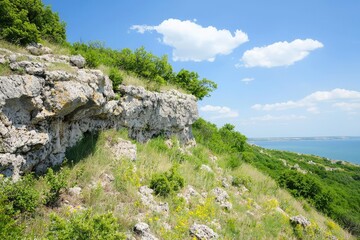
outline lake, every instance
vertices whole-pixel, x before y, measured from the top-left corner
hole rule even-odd
[[[360,164],[360,137],[336,137],[332,138],[269,138],[253,139],[249,139],[248,142],[266,148],[270,149],[283,150],[307,154],[311,154],[328,158],[334,160],[342,160],[358,164]]]

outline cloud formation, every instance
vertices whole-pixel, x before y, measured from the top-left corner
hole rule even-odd
[[[360,108],[360,92],[358,91],[349,90],[336,88],[330,91],[318,91],[311,94],[297,101],[289,101],[270,104],[254,104],[251,108],[256,110],[271,111],[275,110],[279,111],[284,110],[299,108],[306,108],[307,112],[318,113],[317,103],[324,102],[333,102],[332,106],[337,107],[344,109],[351,109]],[[344,102],[342,100],[354,101],[356,102]],[[338,102],[341,100],[342,102]]]
[[[263,47],[256,47],[250,50],[245,51],[241,59],[243,66],[248,67],[264,67],[269,68],[283,66],[288,66],[294,64],[294,63],[303,59],[308,56],[310,52],[316,49],[324,47],[322,43],[316,40],[308,39],[303,40],[297,39],[289,43],[286,41],[273,43],[273,44]]]
[[[254,121],[282,121],[299,120],[306,119],[306,117],[301,115],[293,115],[295,114],[290,115],[286,115],[274,116],[269,114],[267,115],[266,115],[258,117],[253,117],[249,120]]]
[[[173,47],[172,57],[174,61],[193,61],[197,62],[204,61],[214,61],[217,55],[227,55],[240,45],[248,41],[248,35],[240,30],[236,30],[233,35],[229,30],[223,29],[219,30],[212,26],[204,27],[192,21],[187,20],[185,21],[170,18],[170,19],[165,20],[157,26],[139,25],[133,25],[130,29],[135,30],[140,33],[144,33],[147,31],[155,31],[164,36],[161,41],[166,45]]]
[[[239,116],[238,112],[231,109],[229,107],[221,106],[206,105],[202,107],[200,107],[200,111],[210,113],[212,114],[211,118],[213,119],[228,118],[235,118]]]
[[[256,79],[252,78],[244,78],[240,80],[246,84],[248,84]]]

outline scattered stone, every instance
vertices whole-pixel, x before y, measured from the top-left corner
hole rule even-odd
[[[70,63],[75,66],[79,68],[84,68],[86,63],[86,62],[85,58],[80,55],[74,55],[70,57]]]
[[[222,178],[222,179],[221,183],[222,181],[222,186],[225,188],[229,188],[230,187],[230,183],[229,185],[227,178]]]
[[[316,165],[316,163],[311,160],[307,163],[311,165]]]
[[[81,190],[82,190],[80,187],[76,186],[71,188],[70,189],[69,187],[68,192],[70,196],[79,196],[81,194]]]
[[[19,71],[23,70],[28,74],[33,75],[37,75],[41,76],[44,75],[44,64],[39,62],[22,61],[18,62],[13,62],[9,65],[12,71]]]
[[[139,193],[141,197],[142,203],[146,206],[150,208],[151,210],[156,212],[159,213],[165,214],[165,216],[168,216],[169,212],[169,206],[167,202],[156,202],[152,194],[153,192],[153,190],[146,186],[141,186],[139,189]]]
[[[215,200],[221,207],[226,209],[227,210],[231,210],[232,208],[232,204],[228,201],[229,197],[228,193],[224,190],[218,187],[212,190],[212,194],[215,196]]]
[[[214,232],[211,228],[205,225],[194,223],[190,228],[190,234],[191,236],[195,236],[197,239],[202,240],[217,239],[219,238],[218,234]]]
[[[26,48],[30,53],[37,56],[45,54],[51,54],[52,52],[51,48],[45,47],[41,44],[40,43],[36,43],[34,44],[28,45]]]
[[[112,174],[109,174],[105,173],[103,177],[106,181],[111,182],[112,182],[116,179],[115,178]]]
[[[112,153],[118,158],[127,158],[135,162],[136,158],[137,149],[136,151],[136,145],[131,143],[131,141],[128,141],[121,138],[118,138],[113,144],[112,140],[107,141],[107,145]]]
[[[184,189],[181,194],[180,192],[178,195],[179,197],[183,197],[187,203],[189,203],[191,198],[194,197],[200,197],[200,194],[195,190],[193,186],[189,185],[188,186],[184,188]]]
[[[301,215],[296,215],[298,216],[294,216],[290,218],[290,222],[294,224],[299,224],[304,227],[306,227],[310,225],[311,224],[309,220],[303,216]]]
[[[210,166],[202,164],[200,168],[202,170],[207,172],[212,173],[213,171]]]
[[[141,237],[142,240],[158,240],[150,231],[149,225],[143,222],[138,222],[134,227],[134,232]]]

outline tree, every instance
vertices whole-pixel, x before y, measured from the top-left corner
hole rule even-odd
[[[42,39],[57,43],[62,43],[66,41],[65,23],[60,21],[58,14],[53,12],[49,7],[45,7],[41,1],[42,0],[0,0],[0,37],[10,42],[23,45],[35,42],[38,42]]]

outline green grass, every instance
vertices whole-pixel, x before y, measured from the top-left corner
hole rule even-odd
[[[71,207],[63,205],[59,207],[51,208],[41,205],[32,216],[20,216],[21,221],[27,226],[24,233],[27,237],[41,239],[46,237],[50,223],[50,215],[54,213],[64,220],[77,219],[73,214],[82,213],[86,209],[91,209],[92,215],[101,216],[110,212],[115,219],[115,223],[122,233],[131,233],[133,227],[139,218],[150,225],[151,230],[159,239],[190,239],[189,228],[194,223],[206,224],[219,234],[221,239],[296,239],[296,234],[301,234],[304,239],[325,239],[330,235],[334,235],[341,239],[353,239],[350,235],[330,219],[320,214],[308,205],[306,211],[302,203],[294,198],[286,191],[278,187],[275,181],[247,163],[243,163],[235,168],[229,168],[223,163],[227,158],[227,154],[217,154],[218,161],[211,161],[209,157],[214,154],[208,149],[200,144],[194,148],[180,161],[177,149],[169,149],[161,137],[153,139],[144,144],[135,143],[137,147],[137,160],[133,162],[127,159],[117,157],[112,155],[106,144],[107,140],[113,143],[120,137],[127,139],[127,132],[111,130],[97,134],[89,135],[67,152],[67,163],[61,171],[70,171],[66,187],[80,186],[82,190],[81,196],[69,196],[67,191],[63,191],[61,197],[66,200]],[[178,166],[179,173],[185,180],[185,188],[180,190],[181,194],[189,184],[201,195],[189,198],[189,204],[175,193],[166,197],[156,196],[156,201],[169,203],[170,213],[167,217],[152,211],[143,204],[138,193],[139,186],[149,185],[153,174],[166,172],[174,165]],[[222,209],[215,201],[211,190],[222,185],[222,177],[237,176],[247,180],[249,191],[244,192],[241,184],[225,189],[229,194],[233,209],[229,211]],[[289,216],[301,214],[311,220],[312,224],[307,230],[294,230],[289,221],[289,217],[276,211],[276,207],[281,207]],[[40,177],[35,184],[40,193],[46,188],[44,178]],[[202,164],[207,164],[214,172],[209,172],[198,167]],[[105,177],[111,174],[115,179],[111,182]],[[164,227],[165,223],[170,226],[170,230]]]

